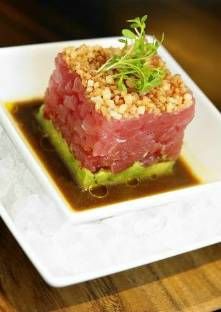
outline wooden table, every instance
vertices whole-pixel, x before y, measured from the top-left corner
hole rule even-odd
[[[214,311],[221,308],[221,244],[212,246],[128,271],[63,289],[53,289],[44,282],[25,255],[1,220],[0,222],[0,312],[36,312],[53,311],[82,312],[86,311],[99,312],[103,311],[144,312],[169,312],[188,311],[195,312]],[[126,6],[124,1],[100,1],[100,9],[102,13],[94,19],[85,12],[85,2],[77,9],[71,1],[65,1],[72,4],[73,9],[65,10],[59,6],[63,1],[53,1],[53,6],[47,5],[45,1],[12,1],[0,0],[0,45],[4,46],[9,45],[89,37],[117,34],[125,19],[135,15],[141,15],[147,11],[151,13],[150,30],[158,36],[164,31],[166,36],[165,45],[218,107],[221,108],[221,94],[220,90],[221,72],[221,64],[220,59],[221,43],[219,31],[221,27],[219,6],[217,2],[207,8],[203,8],[203,1],[195,1],[198,5],[193,5],[194,1],[142,1],[136,2],[128,1]],[[93,2],[89,0],[88,4],[92,13],[95,6],[99,7],[99,0],[93,7]]]
[[[137,268],[100,279],[61,289],[54,289],[46,285],[35,269],[19,247],[10,233],[2,222],[0,223],[0,312],[7,312],[17,311],[26,312],[62,311],[73,312],[87,312],[85,311],[98,312],[104,311],[110,312],[114,311],[119,312],[156,312],[161,311],[170,312],[187,311],[196,312],[213,311],[221,307],[221,244],[213,246]]]

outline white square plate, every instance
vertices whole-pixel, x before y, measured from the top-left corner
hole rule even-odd
[[[1,216],[25,251],[47,282],[54,286],[64,286],[122,270],[177,254],[186,251],[220,241],[220,230],[217,222],[221,219],[220,199],[219,192],[221,188],[221,115],[206,97],[163,47],[160,47],[159,52],[172,72],[181,74],[188,87],[192,90],[196,100],[196,116],[186,131],[183,154],[196,173],[205,182],[200,185],[89,210],[81,212],[71,211],[67,206],[51,180],[43,170],[39,162],[34,156],[11,120],[4,106],[4,102],[38,97],[42,97],[46,88],[50,74],[53,68],[53,61],[56,54],[66,46],[71,45],[87,44],[116,45],[117,38],[108,38],[25,46],[0,49],[0,122],[14,143],[35,177],[33,181],[38,181],[42,186],[27,193],[26,200],[20,205],[16,200],[2,196],[0,210]],[[13,169],[19,171],[19,165],[21,161],[14,150],[10,153],[15,158],[17,165]],[[20,182],[15,179],[13,184],[20,183],[23,189],[27,189],[27,181]],[[7,146],[9,150],[13,148],[8,141]]]

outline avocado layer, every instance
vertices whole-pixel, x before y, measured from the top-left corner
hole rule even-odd
[[[74,179],[83,190],[93,189],[98,186],[103,185],[123,184],[135,179],[143,180],[148,179],[152,179],[154,175],[154,177],[159,177],[165,175],[170,175],[173,171],[174,161],[166,161],[155,164],[148,166],[144,166],[141,162],[136,162],[131,166],[125,170],[118,173],[113,173],[109,170],[105,170],[101,169],[97,172],[93,173],[86,168],[82,167],[80,163],[74,156],[73,152],[71,152],[67,144],[59,132],[55,128],[53,124],[50,120],[44,118],[43,113],[43,105],[36,114],[36,118],[42,128],[43,132],[47,134],[50,141],[63,161],[70,172]]]

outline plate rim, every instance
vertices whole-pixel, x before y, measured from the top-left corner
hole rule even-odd
[[[11,217],[0,201],[0,215],[20,246],[36,268],[44,280],[53,287],[64,287],[106,275],[113,274],[114,272],[118,272],[162,259],[177,255],[182,253],[216,243],[221,241],[221,237],[219,235],[207,241],[205,240],[200,243],[190,245],[177,253],[173,251],[169,251],[163,255],[155,255],[152,260],[143,259],[130,264],[129,266],[124,264],[121,267],[111,268],[102,272],[93,273],[93,274],[86,272],[84,276],[79,276],[67,278],[56,277],[51,274],[45,265],[43,265],[31,247],[29,242],[25,240],[24,234],[19,230]],[[95,38],[46,43],[16,46],[12,47],[6,47],[0,48],[0,55],[8,52],[17,53],[18,50],[28,48],[33,49],[60,45],[63,46],[67,44],[78,44],[88,42],[93,42],[112,41],[113,39],[117,39],[120,37],[105,37],[103,38]],[[162,46],[160,48],[166,56],[170,63],[176,65],[185,81],[192,85],[198,96],[203,97],[203,99],[209,107],[215,118],[220,122],[221,120],[221,115],[217,108],[212,103],[209,99],[177,62],[169,52]],[[167,192],[168,193],[177,195],[176,200],[180,194],[181,195],[199,190],[210,188],[217,184],[221,185],[221,181],[216,181],[204,184]],[[84,218],[79,222],[75,222],[72,212],[66,214],[67,208],[63,210],[73,224],[96,222],[96,220],[104,219],[110,217],[110,216],[104,214],[99,217],[93,218],[89,217],[89,219]],[[134,212],[134,209],[127,209],[117,215],[121,215]],[[136,202],[141,199],[137,199],[130,201],[126,201],[127,205],[131,202]],[[2,101],[0,101],[0,112],[3,108],[1,106]],[[139,208],[140,212],[146,208]],[[158,202],[158,205],[162,205],[162,202]],[[159,195],[152,195],[159,198]],[[105,207],[109,210],[109,205]],[[105,208],[99,207],[98,210]],[[112,214],[111,217],[117,216]],[[149,203],[152,207],[153,204]],[[143,200],[147,197],[142,198]],[[161,194],[165,195],[166,193]]]

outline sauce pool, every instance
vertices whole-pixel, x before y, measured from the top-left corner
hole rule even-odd
[[[106,192],[103,188],[96,190],[97,194],[92,194],[89,192],[82,191],[73,180],[68,170],[65,166],[45,134],[41,131],[40,127],[35,118],[35,113],[43,103],[42,99],[22,102],[14,103],[10,107],[9,111],[13,119],[37,156],[67,201],[74,210],[79,211],[96,207],[115,203],[128,200],[178,189],[199,184],[200,182],[184,159],[180,158],[176,161],[173,175],[161,177],[155,180],[140,182],[142,183],[133,183],[120,185],[110,186],[107,187],[107,192],[106,196],[103,196]]]

